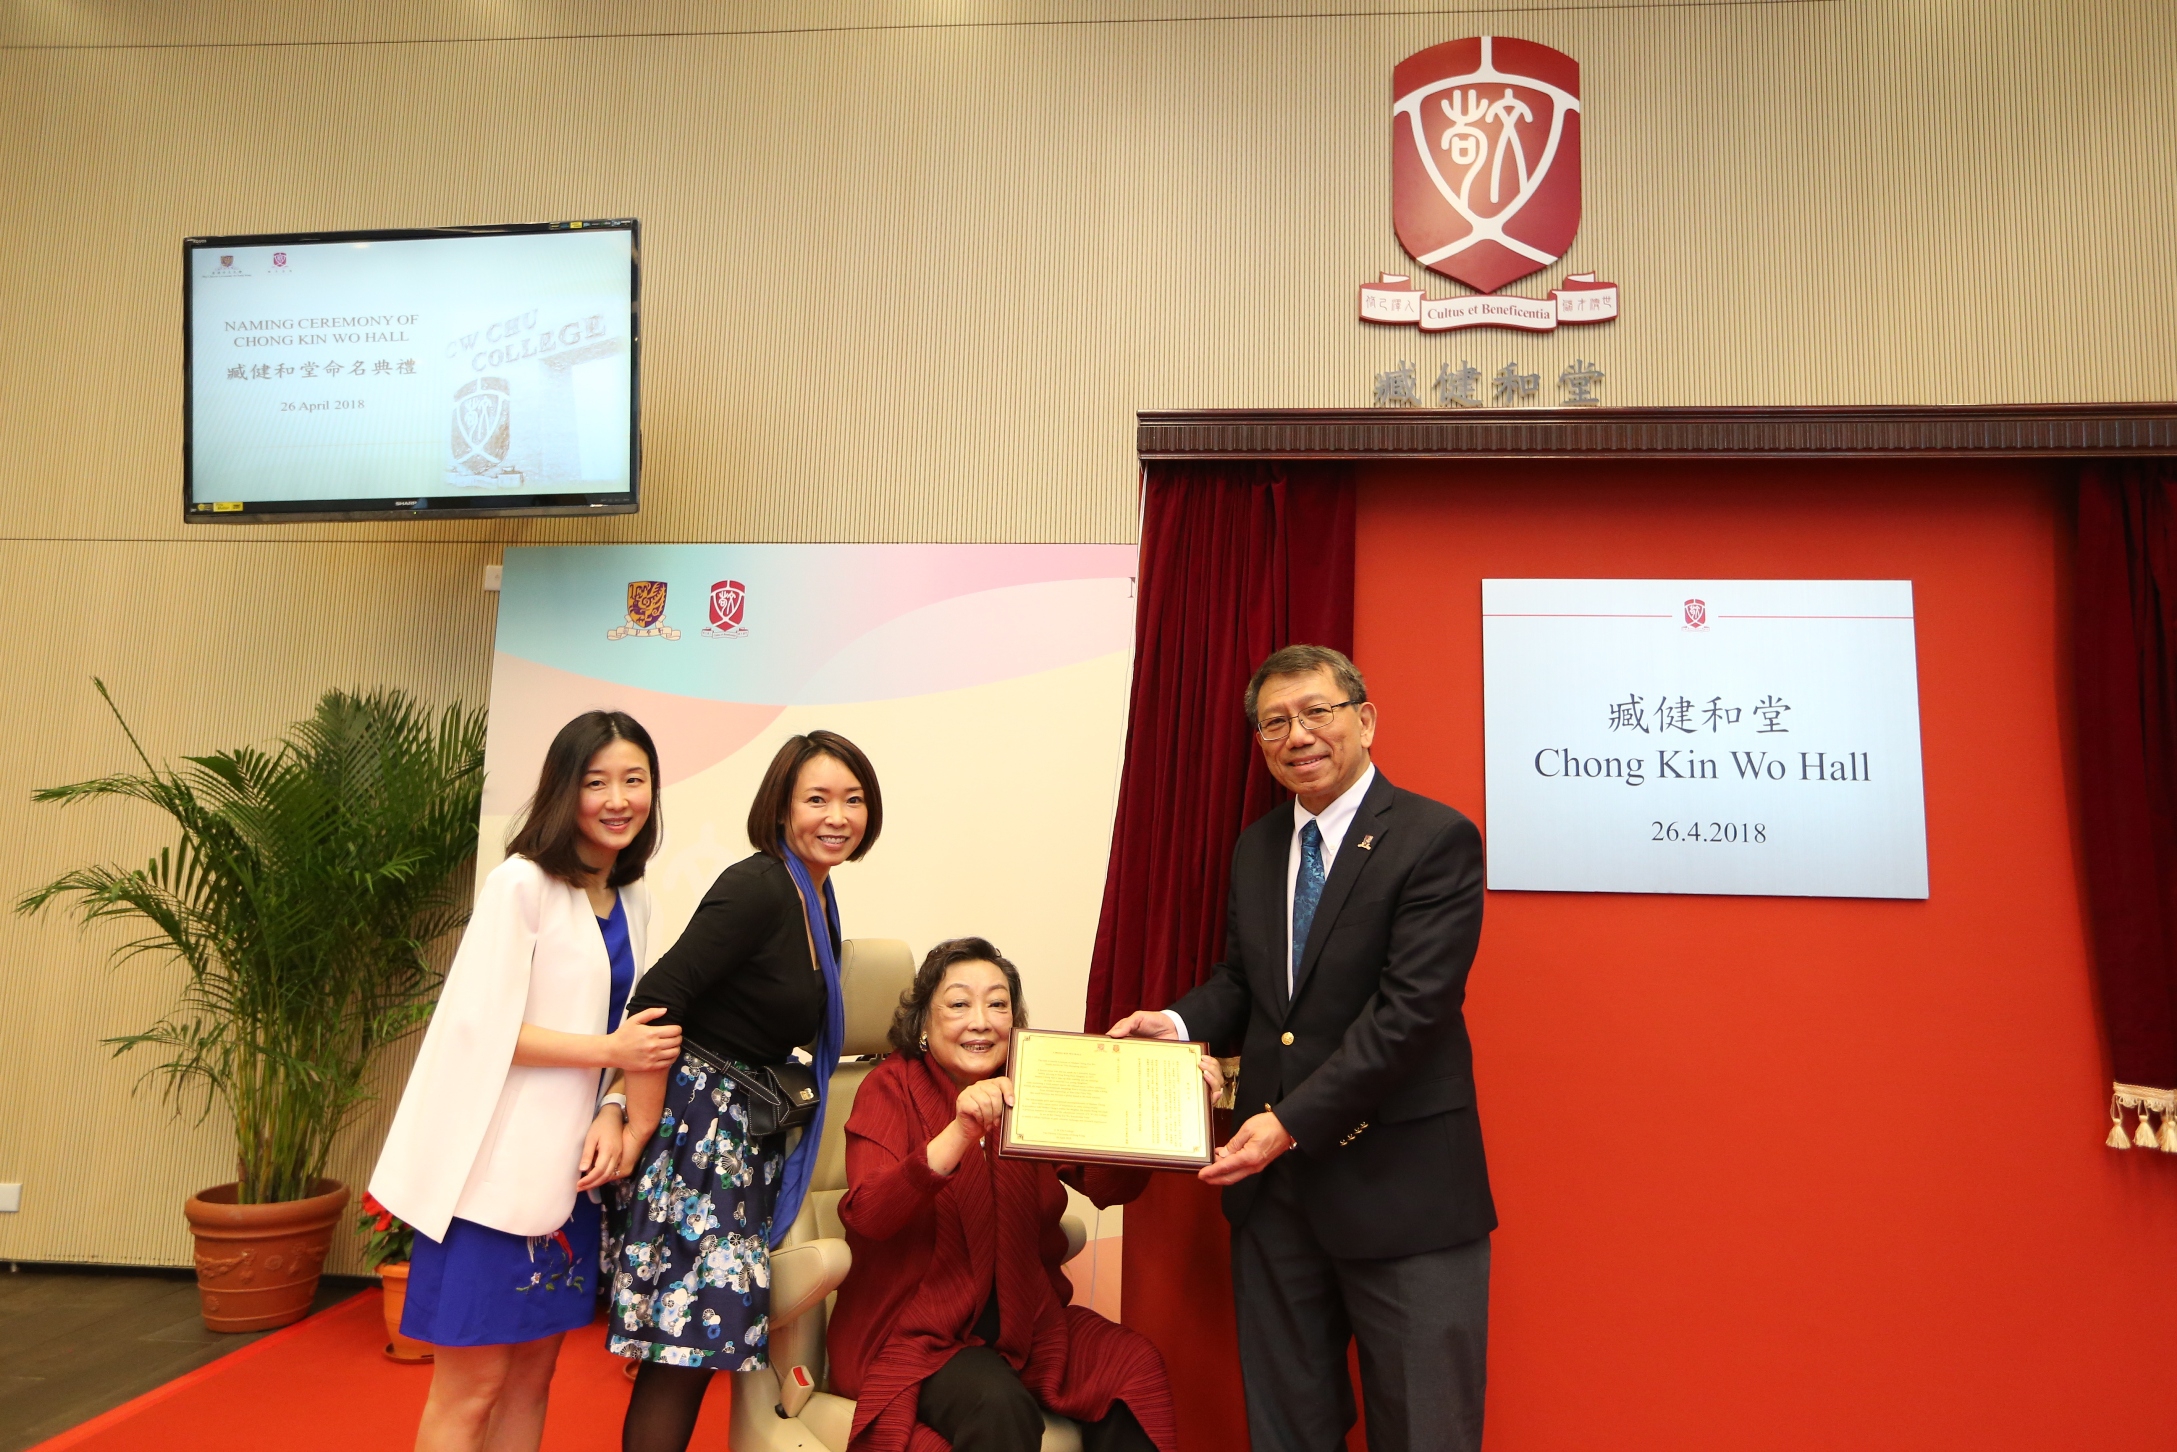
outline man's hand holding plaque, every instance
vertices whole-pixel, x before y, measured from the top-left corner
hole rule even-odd
[[[1199,1169],[1213,1162],[1214,1136],[1211,1108],[1217,1086],[1215,1061],[1204,1055],[1204,1046],[1172,1038],[1141,1038],[1015,1029],[1008,1064],[1013,1093],[1003,1116],[1001,1154],[1077,1163],[1130,1164],[1156,1168]]]

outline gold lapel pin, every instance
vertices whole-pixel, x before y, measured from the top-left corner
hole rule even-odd
[[[1363,850],[1372,850],[1373,833],[1365,836],[1357,845]]]

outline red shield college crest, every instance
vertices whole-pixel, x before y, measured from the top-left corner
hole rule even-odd
[[[746,587],[742,582],[728,579],[715,582],[711,588],[709,600],[709,622],[706,633],[720,635],[736,635],[745,633],[744,619],[747,596]]]
[[[1707,625],[1707,615],[1705,601],[1697,599],[1687,599],[1684,603],[1684,626],[1688,629],[1705,629]]]
[[[1557,261],[1570,246],[1580,219],[1579,70],[1575,60],[1549,47],[1516,38],[1483,36],[1446,42],[1415,53],[1395,66],[1392,136],[1394,225],[1401,244],[1422,265],[1487,294]]]

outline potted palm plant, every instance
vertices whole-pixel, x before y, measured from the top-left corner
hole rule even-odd
[[[334,1140],[371,1096],[364,1079],[373,1056],[427,1019],[439,977],[430,949],[466,921],[464,867],[476,849],[485,716],[454,704],[435,717],[399,691],[330,692],[270,750],[247,747],[155,765],[100,682],[95,681],[143,769],[39,791],[34,799],[67,805],[112,797],[146,804],[169,818],[178,838],[141,867],[78,867],[18,900],[24,914],[64,900],[82,923],[122,919],[144,931],[115,950],[116,961],[147,955],[179,961],[186,974],[175,1006],[149,1030],[108,1041],[117,1054],[147,1049],[158,1057],[148,1070],[178,1111],[224,1109],[235,1127],[237,1180],[202,1191],[187,1202],[205,1323],[211,1330],[252,1330],[287,1324],[306,1314],[349,1190],[324,1174]]]

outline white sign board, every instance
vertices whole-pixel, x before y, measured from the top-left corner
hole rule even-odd
[[[1910,581],[1725,581],[1492,579],[1483,582],[1488,881],[1491,889],[1918,898],[1928,896],[1912,591]]]

